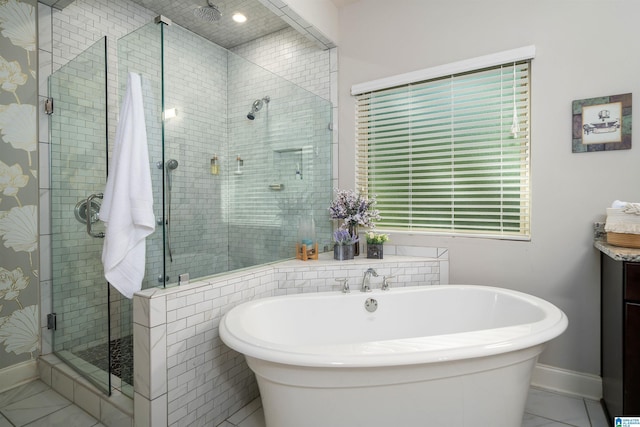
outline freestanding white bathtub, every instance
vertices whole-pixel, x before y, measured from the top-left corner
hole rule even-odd
[[[255,372],[261,394],[267,427],[381,427],[464,426],[519,427],[522,421],[532,370],[546,343],[566,330],[568,322],[563,312],[546,301],[523,293],[491,287],[463,285],[438,286],[410,287],[364,293],[355,290],[348,294],[333,292],[275,297],[252,301],[235,307],[220,322],[220,336],[228,346],[244,354],[251,369]],[[377,309],[370,313],[364,306],[369,298],[377,300]]]

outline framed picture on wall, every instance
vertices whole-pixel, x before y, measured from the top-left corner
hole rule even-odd
[[[631,149],[632,97],[632,93],[627,94],[617,95],[586,99],[573,101],[572,108],[573,129],[572,148],[573,153],[584,152]]]

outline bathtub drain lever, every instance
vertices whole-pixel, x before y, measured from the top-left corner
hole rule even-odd
[[[365,305],[365,309],[369,312],[374,312],[376,311],[378,307],[378,303],[376,299],[370,298],[368,298],[365,302],[364,307]]]

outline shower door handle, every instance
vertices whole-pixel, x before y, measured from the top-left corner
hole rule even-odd
[[[92,229],[92,225],[93,221],[91,216],[90,209],[87,212],[87,218],[86,222],[87,232],[91,237],[98,238],[104,238],[105,234],[102,232],[94,232]],[[87,199],[86,203],[88,207],[91,207],[93,199],[96,198],[103,199],[103,193],[97,193],[89,196]]]

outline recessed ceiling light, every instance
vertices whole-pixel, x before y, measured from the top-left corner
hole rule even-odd
[[[235,13],[232,17],[233,20],[238,23],[242,23],[246,22],[247,19],[246,16],[241,13]]]

